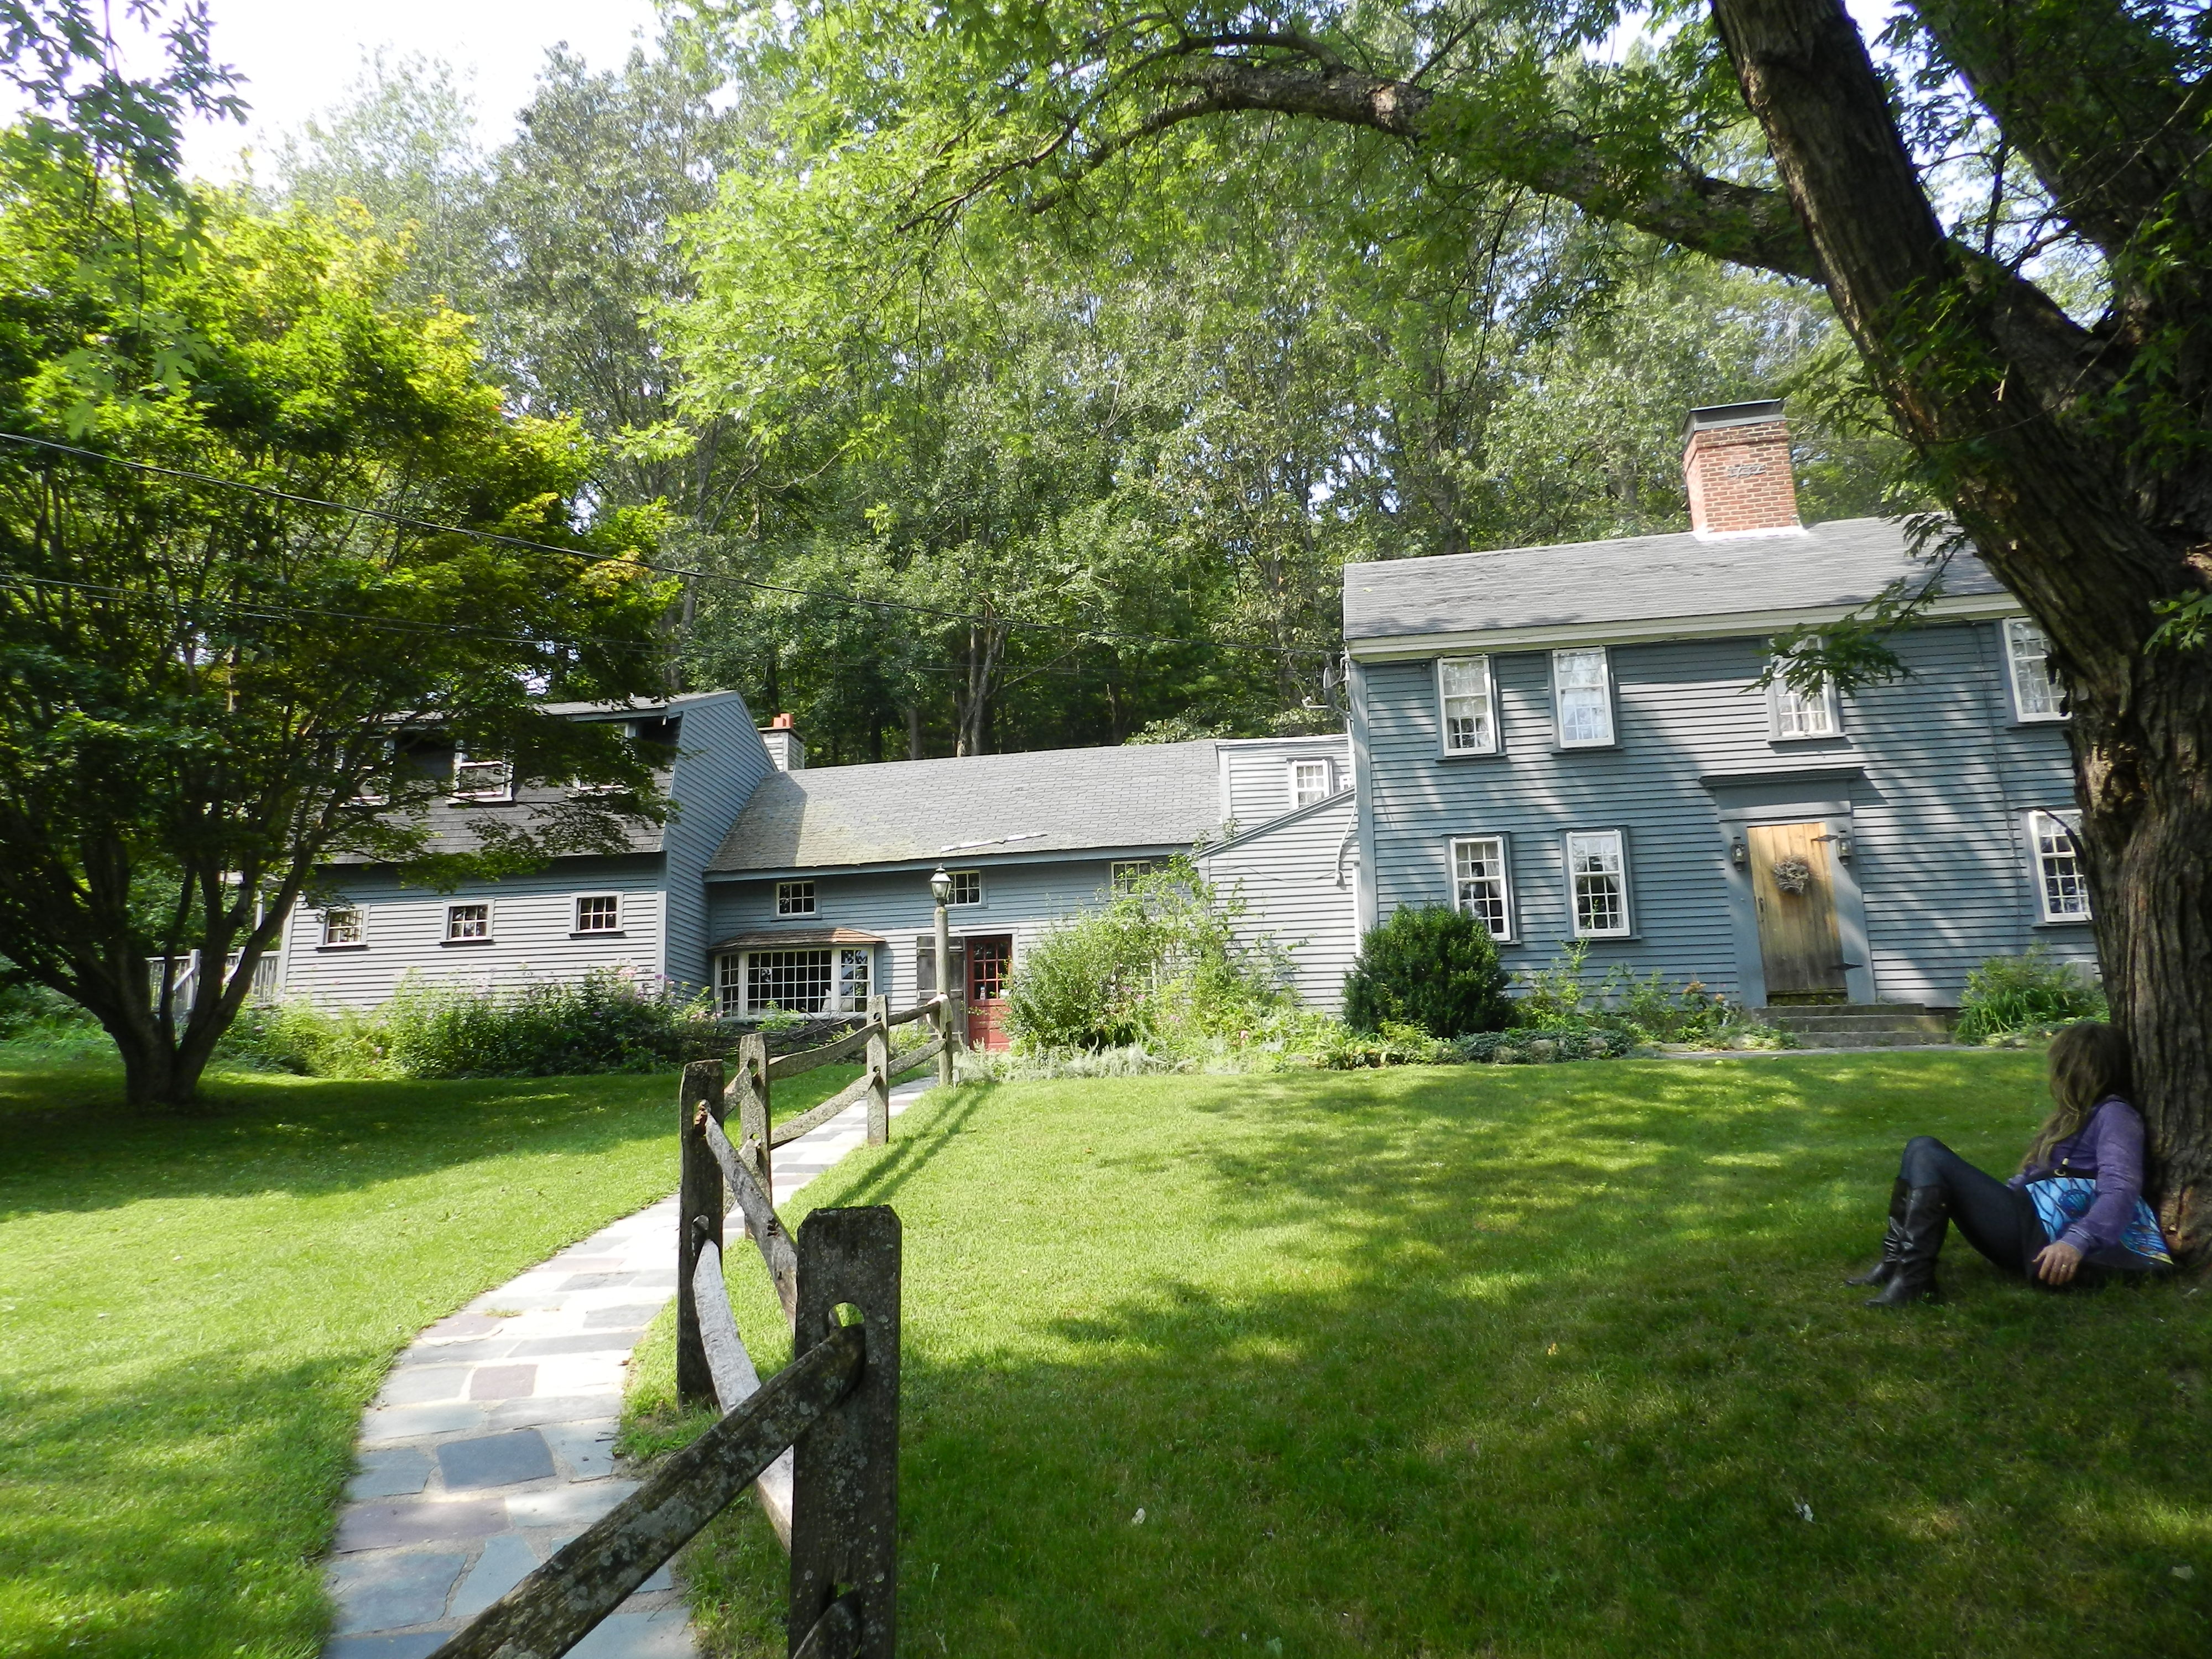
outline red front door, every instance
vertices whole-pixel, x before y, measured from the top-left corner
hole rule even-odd
[[[969,935],[965,940],[966,950],[969,1042],[973,1048],[999,1051],[1008,1045],[1001,1021],[1012,953],[1011,936],[978,937]]]

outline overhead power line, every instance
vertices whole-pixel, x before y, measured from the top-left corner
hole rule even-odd
[[[346,514],[427,533],[449,535],[590,563],[627,562],[659,574],[730,585],[835,604],[921,616],[969,626],[999,627],[1091,641],[1113,641],[1250,652],[1277,656],[1330,655],[1328,652],[1251,642],[1163,635],[1112,628],[1090,629],[969,612],[799,586],[731,574],[633,560],[500,533],[444,524],[384,509],[334,501],[264,485],[154,464],[27,434],[0,431],[0,440],[153,475],[240,491],[264,498]]]

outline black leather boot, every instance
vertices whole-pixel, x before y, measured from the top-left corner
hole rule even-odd
[[[1903,1252],[1903,1224],[1908,1185],[1901,1176],[1894,1182],[1880,1259],[1875,1265],[1863,1273],[1846,1278],[1844,1284],[1852,1286],[1880,1286],[1887,1284],[1894,1274]]]
[[[1865,1304],[1869,1308],[1892,1308],[1904,1306],[1935,1295],[1936,1261],[1948,1225],[1948,1194],[1943,1187],[1910,1188],[1904,1197],[1904,1213],[1899,1224],[1901,1243],[1896,1267],[1878,1294]]]

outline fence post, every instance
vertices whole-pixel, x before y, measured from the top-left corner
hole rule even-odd
[[[680,1401],[714,1404],[716,1397],[692,1289],[693,1275],[702,1245],[710,1242],[720,1250],[726,1200],[720,1169],[705,1139],[700,1121],[702,1113],[713,1114],[719,1122],[723,1111],[723,1065],[719,1059],[687,1063],[683,1073],[679,1092],[680,1182],[678,1278],[677,1389]]]
[[[865,1329],[866,1356],[859,1383],[800,1438],[795,1446],[787,1653],[796,1656],[824,1616],[858,1623],[858,1641],[845,1650],[858,1659],[893,1659],[896,1643],[901,1229],[896,1212],[885,1206],[817,1210],[803,1223],[799,1241],[799,1308],[794,1335],[794,1360],[831,1334],[841,1304],[858,1307]]]
[[[868,1005],[869,1036],[865,1057],[869,1079],[866,1140],[868,1145],[884,1145],[888,1140],[890,1077],[889,997],[881,995],[871,997]]]
[[[765,1039],[756,1032],[741,1037],[736,1057],[736,1074],[729,1086],[729,1094],[735,1098],[739,1129],[732,1142],[740,1158],[750,1164],[764,1195],[771,1205],[776,1201],[771,1169],[769,1088]]]

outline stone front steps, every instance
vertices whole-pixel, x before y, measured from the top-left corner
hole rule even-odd
[[[1826,1005],[1769,1007],[1762,1012],[1767,1024],[1790,1033],[1801,1047],[1824,1048],[1878,1048],[1949,1044],[1952,1041],[1948,1020],[1919,1005],[1883,1003],[1872,1005]]]

